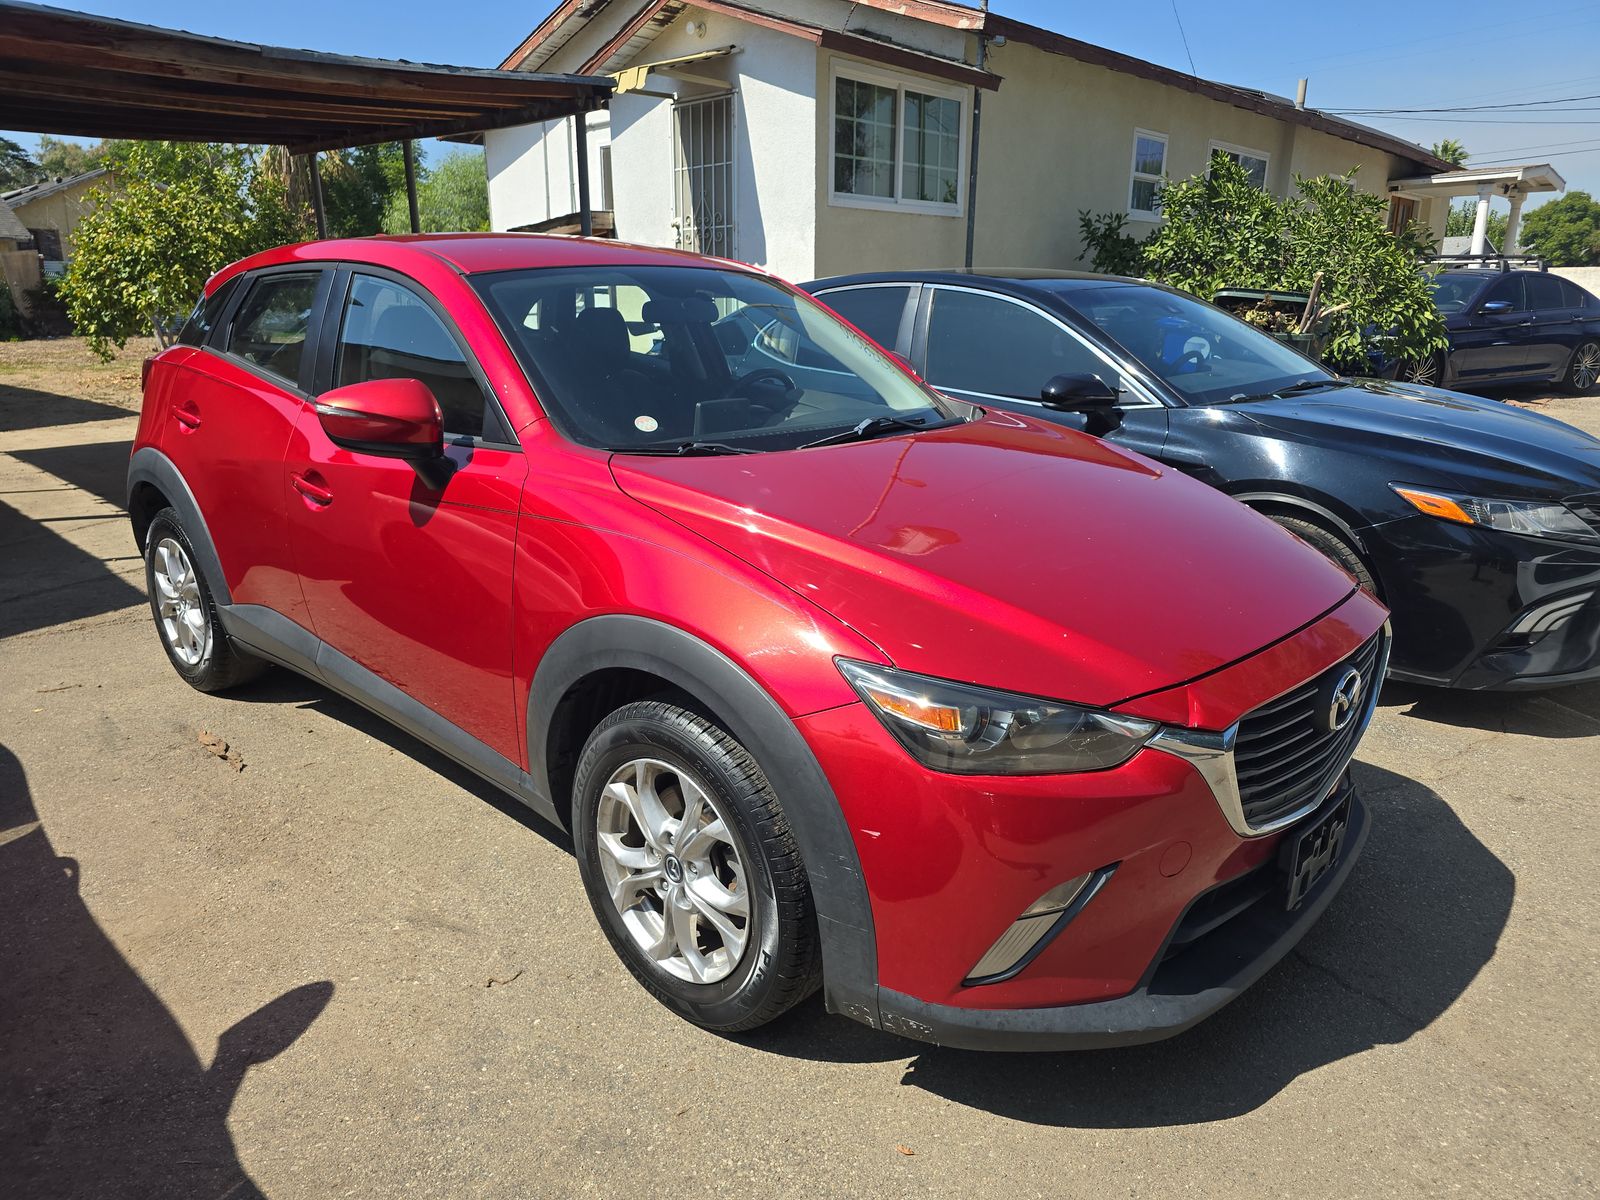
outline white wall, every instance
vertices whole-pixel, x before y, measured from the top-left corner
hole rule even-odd
[[[576,141],[572,118],[490,131],[483,136],[489,181],[490,223],[493,230],[506,230],[577,212],[579,206],[576,167]],[[592,208],[610,208],[610,198],[605,195],[601,162],[602,148],[610,142],[611,114],[603,111],[588,113],[588,151]]]

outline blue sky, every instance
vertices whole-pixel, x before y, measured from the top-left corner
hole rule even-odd
[[[1181,70],[1190,69],[1178,22],[1181,18],[1196,74],[1292,97],[1299,76],[1309,77],[1309,104],[1319,108],[1437,108],[1600,96],[1600,7],[1591,0],[1533,0],[1512,6],[1467,0],[1346,0],[1298,5],[1286,0],[1174,0],[1149,0],[1096,4],[1051,0],[994,0],[995,11]],[[167,0],[159,6],[110,0],[56,0],[68,6],[230,38],[368,55],[475,66],[495,66],[554,5],[555,0],[473,0],[445,6],[416,0],[277,0],[269,5],[218,5],[212,0]],[[1600,195],[1600,99],[1580,99],[1551,114],[1514,108],[1492,113],[1355,117],[1425,145],[1449,135],[1465,143],[1477,163],[1551,161],[1572,188]]]

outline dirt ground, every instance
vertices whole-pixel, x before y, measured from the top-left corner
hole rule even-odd
[[[1600,869],[1600,687],[1507,697],[1389,686],[1355,768],[1375,825],[1349,884],[1305,942],[1251,992],[1188,1035],[1149,1047],[1075,1055],[987,1056],[925,1048],[825,1015],[814,1000],[768,1031],[721,1039],[676,1020],[631,981],[591,919],[565,838],[437,755],[311,682],[277,672],[235,696],[204,696],[185,687],[165,662],[144,601],[142,567],[120,508],[138,356],[105,369],[75,360],[71,342],[0,350],[0,1197],[219,1197],[872,1196],[1594,1196],[1600,1183],[1600,915],[1593,896]],[[1600,434],[1600,401],[1521,399]]]

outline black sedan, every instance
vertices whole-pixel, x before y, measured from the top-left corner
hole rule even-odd
[[[1569,280],[1542,271],[1466,269],[1441,271],[1430,281],[1435,303],[1445,319],[1450,347],[1425,359],[1400,364],[1398,375],[1408,382],[1459,388],[1516,383],[1553,383],[1579,395],[1600,393],[1600,299]]]
[[[1465,688],[1535,688],[1600,679],[1600,441],[1561,422],[1495,402],[1407,383],[1339,378],[1281,343],[1187,294],[1135,280],[1064,272],[890,273],[825,279],[804,286],[947,393],[983,406],[1011,409],[1088,430],[1191,474],[1258,509],[1338,561],[1394,610],[1393,676],[1415,682]],[[751,365],[805,371],[784,352],[789,340],[756,332],[750,344]]]

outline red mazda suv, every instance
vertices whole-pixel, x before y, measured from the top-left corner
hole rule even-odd
[[[1239,994],[1301,938],[1347,878],[1368,828],[1346,768],[1372,713],[1389,650],[1385,609],[1341,570],[1266,518],[1151,460],[1057,425],[948,399],[808,295],[744,265],[610,242],[518,235],[445,235],[313,243],[265,252],[218,273],[175,344],[150,362],[127,499],[162,643],[178,675],[205,692],[240,685],[270,661],[298,671],[366,706],[569,829],[594,913],[625,965],[663,1004],[704,1027],[728,1032],[762,1025],[822,986],[829,1009],[913,1039],[982,1048],[1072,1048],[1152,1040],[1183,1030]]]

